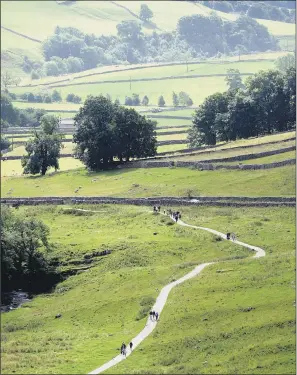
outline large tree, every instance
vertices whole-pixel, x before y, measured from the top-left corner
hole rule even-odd
[[[77,156],[92,170],[108,168],[114,161],[115,157],[122,161],[124,160],[129,161],[130,158],[151,156],[155,155],[156,151],[155,123],[138,114],[134,109],[128,109],[113,103],[103,96],[95,97],[89,96],[75,118],[76,131],[73,138],[77,145],[76,150]]]
[[[217,132],[218,120],[223,121],[222,117],[219,119],[215,117],[219,114],[227,113],[228,107],[228,100],[224,93],[216,93],[206,98],[204,102],[196,111],[193,118],[193,125],[189,132],[189,139],[191,146],[198,146],[203,144],[210,145],[215,145],[217,140]]]
[[[115,127],[117,143],[117,156],[121,162],[124,157],[127,162],[131,158],[136,158],[154,156],[156,153],[156,131],[155,133],[156,122],[152,121],[141,115],[133,109],[128,109],[120,106],[115,113],[115,121],[116,127]]]
[[[30,219],[24,216],[14,214],[11,208],[1,204],[1,217],[0,221],[1,241],[1,278],[3,291],[10,291],[14,289],[23,288],[28,291],[39,292],[48,290],[53,284],[59,280],[59,276],[52,265],[46,254],[51,248],[48,241],[49,231],[48,227],[42,222],[36,218]]]
[[[153,13],[149,7],[145,4],[141,4],[139,18],[143,21],[148,22],[146,21],[150,21],[153,16]]]
[[[59,120],[56,116],[46,115],[41,118],[41,132],[35,132],[35,136],[26,143],[25,149],[27,153],[22,159],[22,165],[24,168],[24,174],[38,174],[45,175],[49,167],[54,167],[57,171],[59,168],[59,162],[60,152],[63,146],[62,143],[64,136],[59,133]]]

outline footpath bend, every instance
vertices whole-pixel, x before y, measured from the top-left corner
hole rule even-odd
[[[211,262],[209,263],[204,263],[197,266],[190,272],[185,275],[179,279],[164,286],[161,291],[157,298],[152,310],[158,312],[160,316],[163,309],[166,303],[169,294],[172,288],[198,275],[203,269],[209,265],[214,264],[220,262]],[[154,329],[156,327],[157,321],[151,320],[149,316],[147,322],[144,328],[136,337],[131,340],[133,343],[133,352],[137,347]],[[127,352],[126,357],[120,354],[115,357],[101,366],[89,373],[90,374],[99,374],[110,368],[114,366],[123,360],[127,357],[132,353],[127,345]],[[265,251],[261,248],[235,240],[227,240],[241,246],[245,247],[255,252],[253,258],[258,258],[263,257],[266,255]],[[187,224],[178,219],[177,224],[195,229],[207,231],[220,237],[226,240],[226,235],[216,230],[204,227],[196,226]]]

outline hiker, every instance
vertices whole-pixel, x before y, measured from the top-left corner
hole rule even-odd
[[[154,319],[155,317],[155,311],[152,311],[152,315]]]
[[[132,340],[129,345],[130,349],[130,351],[132,351],[133,345]]]
[[[164,215],[166,215],[166,210],[164,210]]]
[[[234,233],[232,233],[231,236],[232,241],[235,241],[236,237]]]
[[[176,224],[178,220],[178,215],[176,213],[175,218]]]
[[[126,356],[126,346],[124,342],[123,341],[121,348],[121,354]]]
[[[226,235],[226,239],[229,240],[230,240],[230,235],[229,231]]]
[[[150,320],[152,320],[153,312],[151,310],[149,314],[150,316]]]
[[[161,207],[159,205],[158,208],[158,212],[160,212]]]
[[[155,318],[157,322],[159,316],[158,312],[155,312]]]

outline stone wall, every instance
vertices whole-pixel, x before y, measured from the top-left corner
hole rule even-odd
[[[54,205],[73,204],[115,204],[138,205],[152,206],[156,205],[169,206],[209,206],[232,207],[241,207],[245,206],[250,207],[288,206],[292,207],[296,207],[296,201],[292,198],[287,199],[274,197],[272,198],[267,197],[252,199],[254,198],[248,197],[234,198],[237,200],[232,202],[232,197],[206,197],[198,197],[197,199],[165,197],[145,198],[122,198],[100,197],[41,197],[37,198],[1,198],[1,204],[18,205],[39,205],[50,204]]]

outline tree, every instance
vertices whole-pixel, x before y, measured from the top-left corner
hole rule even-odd
[[[142,104],[143,106],[147,106],[149,103],[149,99],[147,95],[145,95],[142,100]]]
[[[46,115],[41,118],[41,132],[35,133],[35,137],[27,142],[25,148],[27,155],[24,155],[22,159],[22,165],[24,168],[24,174],[38,174],[45,175],[49,167],[54,167],[57,171],[59,168],[59,162],[60,152],[63,146],[62,143],[64,136],[59,133],[59,120],[57,116]]]
[[[8,149],[11,143],[10,142],[7,138],[0,136],[0,151]]]
[[[43,101],[45,103],[52,103],[52,99],[51,96],[49,96],[48,94],[44,96]]]
[[[288,55],[278,57],[276,61],[275,62],[276,68],[284,72],[288,69],[292,67],[294,68],[295,66],[295,55],[293,54],[286,54]]]
[[[67,67],[67,71],[70,73],[74,73],[82,71],[84,67],[84,63],[82,59],[77,57],[69,56],[66,60]]]
[[[83,106],[75,117],[75,123],[76,131],[73,137],[74,142],[77,144],[76,151],[78,157],[85,163],[87,167],[93,170],[100,169],[104,169],[113,164],[114,157],[117,157],[121,162],[124,157],[126,161],[133,157],[140,157],[153,156],[156,151],[155,123],[142,116],[133,109],[128,109],[122,106],[116,105],[109,100],[102,96],[96,97],[89,96]]]
[[[217,114],[227,113],[228,107],[228,100],[226,96],[222,93],[216,93],[206,98],[204,102],[195,112],[193,119],[193,125],[189,132],[189,140],[191,147],[196,147],[204,144],[207,145],[215,145],[217,141],[217,132],[218,118],[216,123],[216,118]]]
[[[123,21],[115,27],[117,27],[118,36],[123,39],[130,40],[138,40],[141,34],[141,25],[136,21]]]
[[[141,105],[140,104],[140,101],[139,94],[133,93],[132,96],[132,105],[137,106]]]
[[[45,72],[47,76],[59,76],[60,72],[57,63],[54,61],[49,61],[44,64],[44,66]]]
[[[114,148],[115,141],[114,132],[114,122],[113,124],[115,106],[112,102],[103,96],[95,97],[89,96],[86,100],[84,104],[80,109],[78,114],[74,118],[76,130],[73,137],[73,141],[77,144],[76,152],[79,159],[85,163],[87,167],[93,170],[97,170],[101,168],[106,168],[115,155]]]
[[[1,83],[4,87],[5,89],[9,86],[14,84],[15,82],[15,78],[7,71],[3,71],[1,74]]]
[[[145,4],[141,4],[139,18],[143,21],[147,22],[150,21],[153,16],[153,13],[149,7]]]
[[[174,107],[178,107],[179,105],[179,99],[178,95],[174,92],[172,94],[172,100]]]
[[[242,81],[239,70],[237,69],[228,69],[227,71],[227,75],[225,79],[226,82],[230,90],[239,89],[239,88],[243,88],[245,87]]]
[[[158,100],[158,106],[160,107],[164,107],[165,105],[165,101],[163,96],[161,95]]]
[[[0,228],[1,234],[1,269],[2,291],[10,291],[14,289],[24,288],[25,290],[35,292],[41,292],[48,291],[55,283],[59,281],[60,277],[51,263],[46,257],[47,253],[51,250],[51,246],[48,241],[49,231],[48,227],[41,221],[35,218],[29,219],[23,215],[14,215],[12,209],[5,205],[1,205],[1,224]]]
[[[184,106],[189,106],[193,105],[193,102],[189,95],[185,92],[180,92],[178,98],[179,105],[180,104]]]
[[[131,97],[125,97],[125,105],[132,106],[133,105],[133,101]]]
[[[246,81],[247,90],[252,99],[257,104],[257,120],[259,132],[261,134],[270,134],[275,130],[280,130],[283,124],[287,123],[288,112],[285,108],[286,102],[286,97],[284,91],[284,76],[278,71],[268,70],[270,71],[261,71],[250,77]]]
[[[192,106],[193,104],[193,100],[189,97],[188,96],[186,103],[187,106]]]
[[[32,70],[31,77],[32,80],[39,79],[40,77],[40,75],[34,70]]]
[[[27,96],[28,103],[29,102],[34,102],[35,101],[35,97],[33,93],[30,92]]]
[[[19,112],[13,105],[11,99],[7,93],[1,92],[1,119],[11,125],[17,125],[19,121]]]
[[[52,101],[55,102],[61,102],[62,100],[61,94],[56,90],[55,89],[52,93]]]
[[[156,128],[156,123],[145,118],[145,116],[141,116],[135,109],[120,107],[115,113],[115,122],[116,126],[115,131],[117,142],[116,155],[121,162],[124,157],[127,162],[131,158],[155,156],[157,148],[155,126]]]

